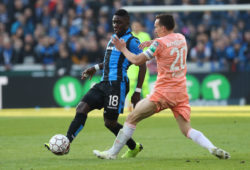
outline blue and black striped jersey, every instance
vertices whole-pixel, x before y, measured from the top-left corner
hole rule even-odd
[[[128,79],[127,74],[127,70],[128,68],[131,64],[122,53],[115,48],[114,44],[112,44],[111,39],[107,45],[107,46],[104,59],[104,66],[103,70],[102,81],[123,81]],[[142,52],[142,50],[138,47],[140,43],[140,41],[135,37],[131,34],[131,30],[129,28],[121,38],[126,42],[126,45],[129,51],[135,54],[138,54]],[[113,37],[115,35],[114,33]]]

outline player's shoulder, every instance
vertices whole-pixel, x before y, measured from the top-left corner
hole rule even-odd
[[[136,37],[132,35],[131,38],[131,42],[133,43],[140,44],[140,40]]]
[[[164,37],[158,37],[160,38],[155,38],[152,44],[152,45],[157,46],[162,45],[160,44],[164,43]]]
[[[127,42],[129,46],[129,47],[133,47],[133,48],[137,47],[140,48],[138,47],[140,43],[141,44],[140,40],[136,37],[132,35],[130,38],[131,39],[127,41],[129,42]]]
[[[184,35],[180,33],[175,33],[182,39],[186,39]]]
[[[173,33],[173,35],[171,35],[175,38],[180,40],[181,39],[185,40],[186,39],[184,35],[180,33]]]
[[[169,46],[171,46],[175,44],[185,43],[186,41],[186,39],[184,35],[180,33],[172,33],[168,35],[160,38],[160,42],[163,42],[165,44],[173,44]]]

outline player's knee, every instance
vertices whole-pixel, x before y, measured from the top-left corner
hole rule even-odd
[[[81,101],[77,106],[76,108],[76,112],[79,113],[83,113],[84,107],[83,101],[82,103]]]
[[[138,123],[137,119],[136,121],[136,116],[133,114],[129,114],[126,120],[126,123],[133,124],[134,124],[134,125]]]
[[[81,102],[77,105],[76,109],[76,113],[84,113],[82,114],[86,113],[87,114],[88,113],[90,109],[87,103],[83,102]]]

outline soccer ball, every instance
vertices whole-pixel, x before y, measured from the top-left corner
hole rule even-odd
[[[65,136],[61,134],[56,134],[58,135],[55,135],[50,139],[49,144],[50,149],[52,152],[53,153],[57,155],[62,155],[68,152],[69,150],[70,144],[69,139]]]

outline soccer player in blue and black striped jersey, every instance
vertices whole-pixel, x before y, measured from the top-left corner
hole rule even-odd
[[[105,126],[115,135],[117,135],[119,131],[123,126],[118,122],[119,113],[123,113],[125,98],[129,90],[129,80],[127,76],[127,69],[131,64],[120,51],[118,51],[112,43],[111,38],[107,45],[103,63],[97,64],[94,66],[85,70],[82,74],[82,79],[91,78],[98,70],[102,70],[102,78],[100,82],[93,86],[83,98],[78,105],[76,109],[76,114],[74,119],[69,127],[67,134],[68,139],[72,142],[79,132],[83,129],[89,112],[95,109],[100,109],[104,108],[104,116]],[[127,11],[123,9],[119,9],[121,10],[116,11],[114,15],[112,20],[112,24],[114,29],[114,36],[116,35],[121,38],[126,42],[128,48],[132,53],[137,54],[141,53],[143,51],[138,47],[140,43],[138,39],[133,36],[129,27],[129,15]],[[140,70],[138,75],[138,79],[137,86],[133,95],[131,101],[135,106],[140,99],[140,94],[142,85],[144,80],[146,69],[146,65],[144,64],[140,66]],[[129,139],[127,143],[128,151],[121,157],[135,157],[142,149],[142,144],[136,143],[133,139]]]

